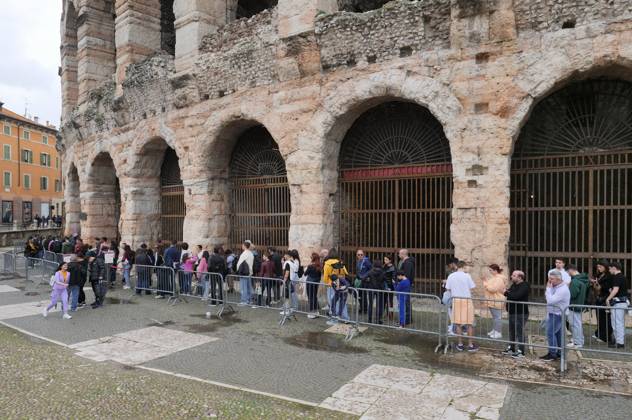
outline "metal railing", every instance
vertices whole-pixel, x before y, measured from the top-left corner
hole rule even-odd
[[[128,285],[131,291],[131,298],[140,295],[144,292],[147,294],[153,294],[167,299],[168,304],[174,305],[178,299],[177,277],[176,272],[173,268],[162,266],[138,265],[131,265],[128,267],[122,267],[117,265],[105,264],[105,277],[107,282],[113,286],[118,280],[124,285]]]
[[[34,283],[38,286],[43,284],[48,286],[50,278],[56,271],[59,265],[58,263],[36,258],[25,258],[25,274],[26,280]]]

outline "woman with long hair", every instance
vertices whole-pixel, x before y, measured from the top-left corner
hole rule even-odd
[[[506,299],[504,294],[506,290],[507,279],[502,273],[503,270],[496,264],[492,264],[488,267],[490,272],[490,277],[484,280],[483,284],[485,291],[486,306],[489,308],[493,321],[493,328],[487,335],[491,338],[497,339],[502,338],[502,310]]]
[[[307,293],[309,305],[309,314],[306,316],[310,319],[314,319],[319,315],[318,308],[318,292],[321,275],[322,274],[320,257],[318,253],[311,253],[311,261],[304,274],[307,276]]]
[[[70,278],[70,274],[68,270],[68,263],[63,262],[59,266],[54,276],[55,281],[54,282],[51,294],[51,303],[43,310],[43,316],[47,317],[49,310],[56,306],[57,302],[61,299],[63,312],[63,319],[69,319],[73,318],[68,313],[68,287]]]
[[[384,285],[384,289],[390,291],[395,291],[396,269],[393,263],[394,259],[390,256],[383,256],[383,265]],[[386,299],[384,299],[384,306],[387,313],[388,319],[392,319],[393,315],[393,311],[394,293],[388,293]]]
[[[610,264],[605,260],[600,260],[596,265],[596,275],[591,281],[591,285],[595,292],[596,297],[595,301],[595,305],[603,307],[595,310],[597,319],[597,328],[592,338],[602,342],[610,343],[613,339],[613,331],[611,323],[611,315],[610,311],[606,310],[607,303],[606,302],[611,286],[611,276],[609,272]]]
[[[130,277],[131,269],[133,261],[133,256],[131,248],[128,244],[124,244],[123,255],[121,261],[123,272],[123,276],[124,282],[123,289],[130,289]]]

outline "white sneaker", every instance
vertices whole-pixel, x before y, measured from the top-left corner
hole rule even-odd
[[[570,342],[566,344],[566,347],[569,348],[574,348],[577,346],[572,342]]]
[[[330,308],[328,304],[327,306],[326,306],[323,308],[321,309],[324,311],[329,311]]]
[[[123,289],[130,289],[130,286],[125,285],[124,284]]]
[[[72,319],[72,315],[71,317],[70,315],[66,313],[67,314],[64,314],[62,318],[65,319]]]
[[[313,314],[308,314],[307,317],[309,319],[313,319],[317,318],[317,316]]]
[[[502,333],[501,333],[497,331],[492,331],[489,338],[498,339],[502,338]]]
[[[45,308],[42,313],[43,317],[46,318],[48,314],[48,310]]]

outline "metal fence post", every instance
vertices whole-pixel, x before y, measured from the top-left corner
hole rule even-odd
[[[560,331],[561,339],[561,343],[557,343],[560,345],[561,349],[560,372],[563,373],[566,371],[567,356],[566,339],[566,311],[569,309],[565,309],[561,311],[562,316],[561,319],[561,327],[560,325],[561,333]]]

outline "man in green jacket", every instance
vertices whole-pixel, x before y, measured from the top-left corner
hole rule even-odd
[[[587,274],[579,272],[576,266],[570,264],[567,269],[568,272],[571,277],[571,282],[569,288],[571,294],[569,320],[572,326],[572,340],[566,347],[573,348],[582,348],[584,344],[584,340],[582,320],[582,316],[583,308],[575,308],[571,305],[584,305],[590,282]]]

